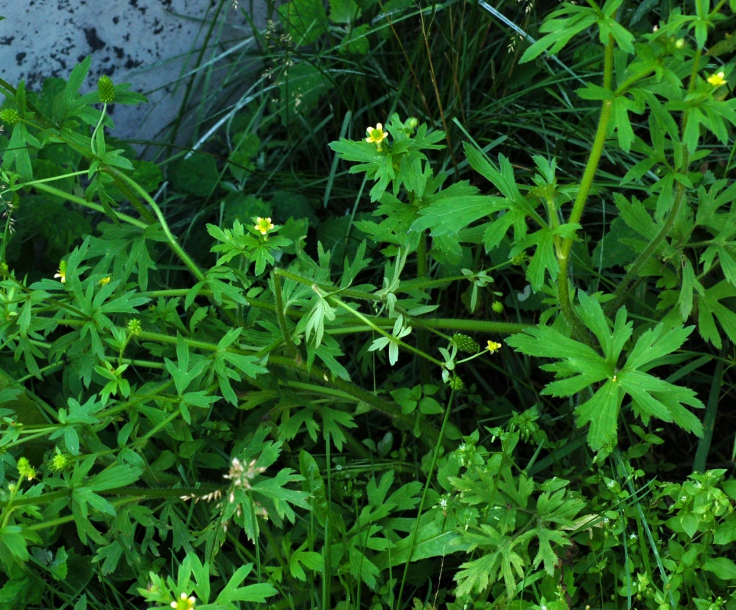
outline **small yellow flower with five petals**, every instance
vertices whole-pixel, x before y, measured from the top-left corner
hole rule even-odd
[[[192,610],[195,608],[196,598],[192,596],[188,597],[186,593],[181,593],[179,600],[171,602],[170,606],[176,610]]]
[[[255,229],[263,235],[267,235],[275,226],[271,221],[271,217],[265,218],[258,217],[255,225]]]
[[[366,130],[367,137],[366,138],[366,142],[371,143],[375,143],[380,150],[381,146],[381,142],[388,137],[388,133],[383,130],[383,125],[380,123],[378,123],[375,128],[369,126]]]
[[[726,83],[725,75],[723,71],[721,71],[715,74],[714,74],[707,78],[708,83],[716,87],[720,87]]]
[[[487,347],[488,351],[492,354],[499,350],[502,346],[501,344],[490,340],[488,340],[487,343]]]

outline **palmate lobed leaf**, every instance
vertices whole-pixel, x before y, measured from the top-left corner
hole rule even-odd
[[[543,369],[553,371],[558,379],[547,384],[542,393],[562,397],[588,391],[590,398],[576,408],[579,428],[589,424],[588,445],[597,451],[616,444],[618,415],[626,395],[631,397],[634,412],[646,423],[653,417],[676,424],[687,431],[702,437],[703,425],[684,405],[702,409],[703,405],[692,390],[674,385],[647,373],[660,358],[680,348],[695,327],[680,327],[667,329],[661,324],[644,332],[637,341],[622,368],[617,367],[624,346],[631,335],[632,325],[626,322],[626,311],[624,307],[618,311],[612,332],[597,299],[580,291],[578,314],[598,340],[603,356],[589,346],[568,337],[549,327],[533,328],[507,339],[507,343],[522,353],[533,356],[559,359],[555,363],[544,365]],[[595,390],[594,384],[605,380],[604,384]]]

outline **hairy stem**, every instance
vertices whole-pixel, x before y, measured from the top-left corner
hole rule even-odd
[[[574,204],[568,223],[579,223],[602,156],[613,104],[613,100],[605,100],[603,103],[596,133],[592,148]],[[558,280],[558,298],[563,315],[572,329],[573,336],[580,337],[584,335],[585,326],[574,311],[570,298],[570,254],[573,243],[573,236],[563,239],[558,251],[558,258],[560,269]],[[603,87],[610,91],[611,87],[613,68],[614,40],[610,34],[605,50]]]

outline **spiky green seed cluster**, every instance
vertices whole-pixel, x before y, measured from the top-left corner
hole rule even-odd
[[[464,383],[460,377],[455,376],[450,379],[448,383],[451,389],[455,390],[456,391],[460,390],[464,387]]]
[[[492,310],[496,313],[500,314],[504,311],[504,307],[502,302],[500,301],[494,301],[492,305]]]
[[[138,336],[142,333],[142,327],[141,322],[137,319],[133,319],[129,321],[127,326],[128,330],[131,334],[131,335]]]
[[[458,350],[464,352],[474,354],[478,352],[480,348],[478,343],[471,338],[470,336],[458,333],[453,335],[452,340]]]
[[[55,472],[61,472],[69,469],[73,464],[73,459],[68,454],[64,453],[56,453],[50,461],[48,465],[50,469]]]
[[[98,83],[98,91],[100,98],[100,102],[108,104],[113,102],[115,98],[115,91],[113,83],[109,76],[104,75],[99,78]]]
[[[21,117],[19,113],[16,109],[10,108],[6,108],[0,111],[0,121],[4,124],[10,125],[14,125],[19,122]]]

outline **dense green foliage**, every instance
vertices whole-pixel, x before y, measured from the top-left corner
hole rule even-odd
[[[531,2],[488,5],[469,0],[432,4],[393,0],[290,0],[248,47],[217,39],[228,10],[249,10],[227,0],[213,8],[198,67],[189,74],[182,113],[143,153],[114,138],[107,105],[145,103],[145,97],[106,77],[83,95],[92,57],[36,92],[0,80],[3,232],[0,262],[0,607],[96,609],[371,608],[427,610],[566,608],[736,609],[736,479],[730,478],[734,444],[730,413],[719,408],[732,390],[736,330],[736,185],[731,177],[736,101],[730,97],[732,37],[726,35],[736,4],[704,0],[676,9],[667,2],[562,4],[539,16]],[[184,153],[171,153],[184,136],[192,141]]]

